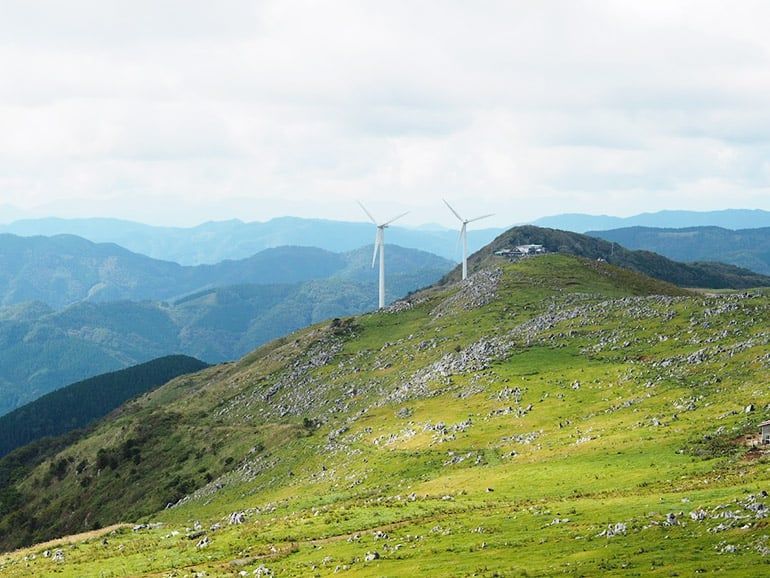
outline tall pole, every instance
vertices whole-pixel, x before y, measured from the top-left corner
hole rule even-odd
[[[462,277],[463,281],[467,279],[467,231],[466,223],[463,223],[462,227],[463,247]]]
[[[379,259],[379,309],[383,309],[385,305],[385,277],[384,254],[384,232],[381,228],[380,250]]]

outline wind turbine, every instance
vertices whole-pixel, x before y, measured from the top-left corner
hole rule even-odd
[[[467,224],[493,216],[493,214],[488,214],[471,219],[463,219],[444,198],[444,202],[450,210],[458,219],[462,223],[458,240],[458,242],[462,242],[463,247],[462,270],[462,278],[464,281],[467,277]]]
[[[385,274],[384,259],[384,231],[389,225],[407,214],[406,212],[392,218],[384,223],[378,224],[376,220],[359,200],[358,204],[377,228],[372,263],[372,269],[377,259],[378,248],[379,250],[379,301],[378,305],[381,310],[385,305],[385,283],[384,278]]]

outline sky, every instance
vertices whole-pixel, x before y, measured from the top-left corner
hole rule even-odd
[[[155,224],[188,225],[219,219],[263,220],[282,215],[355,220],[366,219],[355,201],[361,199],[380,220],[408,210],[403,224],[455,223],[440,199],[447,198],[464,217],[495,212],[488,225],[503,226],[565,212],[626,215],[666,209],[714,210],[728,208],[770,208],[770,33],[770,3],[763,1],[459,1],[147,0],[0,0],[0,223],[24,216],[119,217]]]

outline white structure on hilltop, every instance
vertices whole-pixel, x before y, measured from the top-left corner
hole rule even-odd
[[[489,214],[470,219],[463,219],[445,199],[444,202],[445,204],[461,223],[461,226],[458,241],[462,243],[462,278],[464,281],[467,277],[467,226],[469,223],[493,216],[493,214]]]
[[[543,245],[535,244],[527,244],[525,245],[519,245],[512,249],[502,249],[494,252],[495,255],[503,257],[507,257],[513,259],[517,259],[521,257],[546,253],[547,251]]]
[[[385,283],[384,279],[385,275],[384,256],[384,229],[394,222],[407,214],[406,212],[399,215],[381,224],[379,224],[361,202],[358,202],[361,208],[377,228],[376,233],[372,263],[372,269],[377,259],[379,249],[379,297],[378,306],[380,310],[385,307]]]
[[[545,249],[543,245],[535,244],[528,244],[524,245],[516,246],[516,251],[521,254],[535,254],[544,253]]]

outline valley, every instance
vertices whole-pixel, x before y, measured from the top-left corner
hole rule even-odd
[[[92,250],[73,259],[70,238],[63,249],[59,240],[34,241],[45,246],[44,256],[20,258],[13,280],[4,285],[7,300],[19,299],[22,286],[34,287],[36,291],[23,294],[28,298],[57,294],[50,302],[25,302],[0,308],[0,416],[48,392],[96,374],[112,371],[170,354],[183,353],[211,363],[237,359],[259,345],[321,320],[363,312],[376,306],[376,275],[370,268],[371,248],[365,247],[342,255],[305,247],[287,247],[270,250],[243,261],[225,262],[214,267],[183,268],[173,263],[155,261],[114,246],[95,245],[75,238],[75,245]],[[388,302],[439,280],[451,267],[452,263],[429,253],[393,246],[389,252],[390,266]],[[119,298],[112,300],[82,292],[59,291],[63,279],[69,279],[66,286],[84,289],[92,276]],[[195,292],[185,292],[181,280],[193,270]],[[39,259],[56,264],[47,269],[38,268]],[[64,298],[77,300],[66,307],[55,307]],[[177,294],[183,296],[164,301],[160,297]]]

